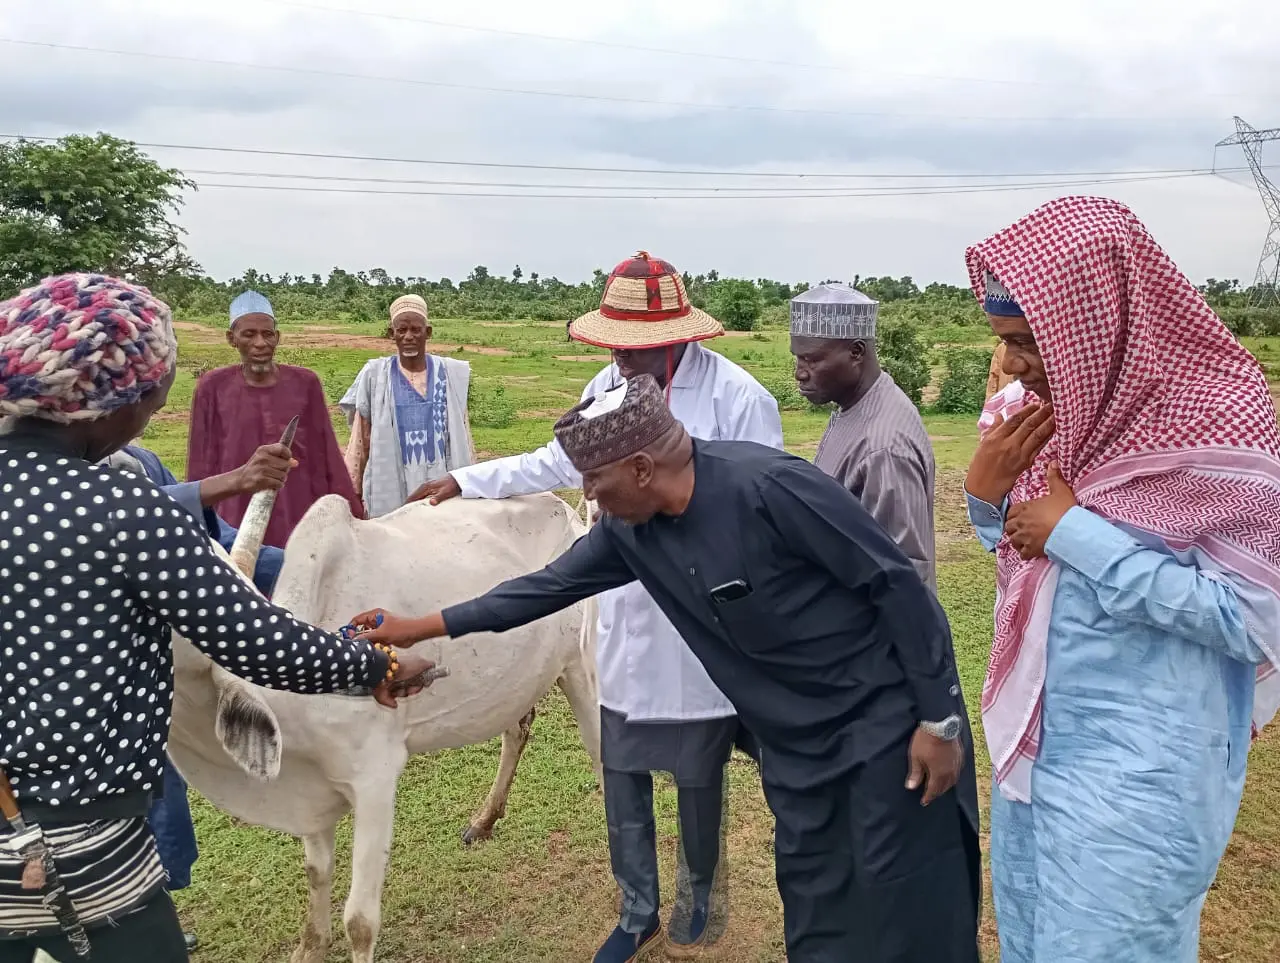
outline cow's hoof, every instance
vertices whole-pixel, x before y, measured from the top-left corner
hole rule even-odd
[[[487,828],[481,825],[469,824],[461,831],[461,837],[462,841],[465,846],[471,846],[474,842],[484,841],[492,838],[492,827]]]

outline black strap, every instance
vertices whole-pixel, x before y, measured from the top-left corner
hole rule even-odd
[[[133,791],[94,800],[82,804],[77,800],[53,807],[37,801],[21,801],[22,815],[26,821],[46,827],[61,824],[79,823],[103,820],[118,820],[148,816],[153,798],[152,793],[145,791]]]

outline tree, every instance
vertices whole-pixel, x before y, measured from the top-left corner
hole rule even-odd
[[[518,263],[514,268],[512,272],[512,277],[515,282],[518,282],[522,279],[523,275],[522,269],[520,267]]]
[[[180,170],[164,168],[128,142],[105,134],[67,136],[51,144],[23,141],[0,145],[0,295],[6,295],[50,275],[73,271],[102,272],[154,285],[169,276],[195,276],[200,271],[181,243],[184,231],[170,220],[182,205],[181,191],[196,187]]]
[[[852,286],[883,304],[899,300],[908,300],[916,297],[921,293],[911,277],[907,276],[897,279],[888,276],[877,278],[855,276]]]
[[[745,331],[753,331],[760,317],[762,306],[760,291],[751,281],[727,279],[717,282],[714,292],[714,312],[720,321],[730,330]]]
[[[920,333],[920,327],[913,321],[905,318],[897,319],[881,318],[877,326],[876,339],[877,356],[881,366],[918,408],[922,404],[922,389],[929,383],[930,371]]]
[[[946,413],[973,413],[981,410],[986,399],[986,390],[991,361],[991,351],[976,349],[950,349],[946,356],[946,371],[935,407],[938,411]]]

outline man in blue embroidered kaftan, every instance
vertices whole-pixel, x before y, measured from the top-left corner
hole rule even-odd
[[[467,362],[429,355],[425,348],[431,333],[425,301],[416,295],[406,295],[392,303],[389,333],[397,345],[397,355],[368,361],[339,404],[352,428],[345,460],[356,492],[361,497],[369,517],[381,516],[402,506],[412,492],[425,483],[446,476],[449,471],[470,465],[474,459],[467,409],[470,368]]]
[[[1116,201],[1064,197],[969,250],[971,281],[1006,349],[1002,367],[1038,400],[987,429],[966,478],[969,515],[984,546],[997,552],[999,570],[995,641],[983,699],[983,719],[996,777],[991,810],[991,857],[1002,963],[1197,963],[1201,908],[1229,839],[1242,794],[1249,741],[1277,710],[1276,634],[1280,619],[1280,438],[1261,370],[1130,212]]]

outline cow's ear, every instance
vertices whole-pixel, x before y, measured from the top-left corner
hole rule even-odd
[[[271,781],[279,775],[281,760],[281,735],[277,719],[265,701],[244,682],[228,675],[225,679],[215,681],[219,694],[215,725],[215,736],[224,749],[247,774],[261,781]]]

